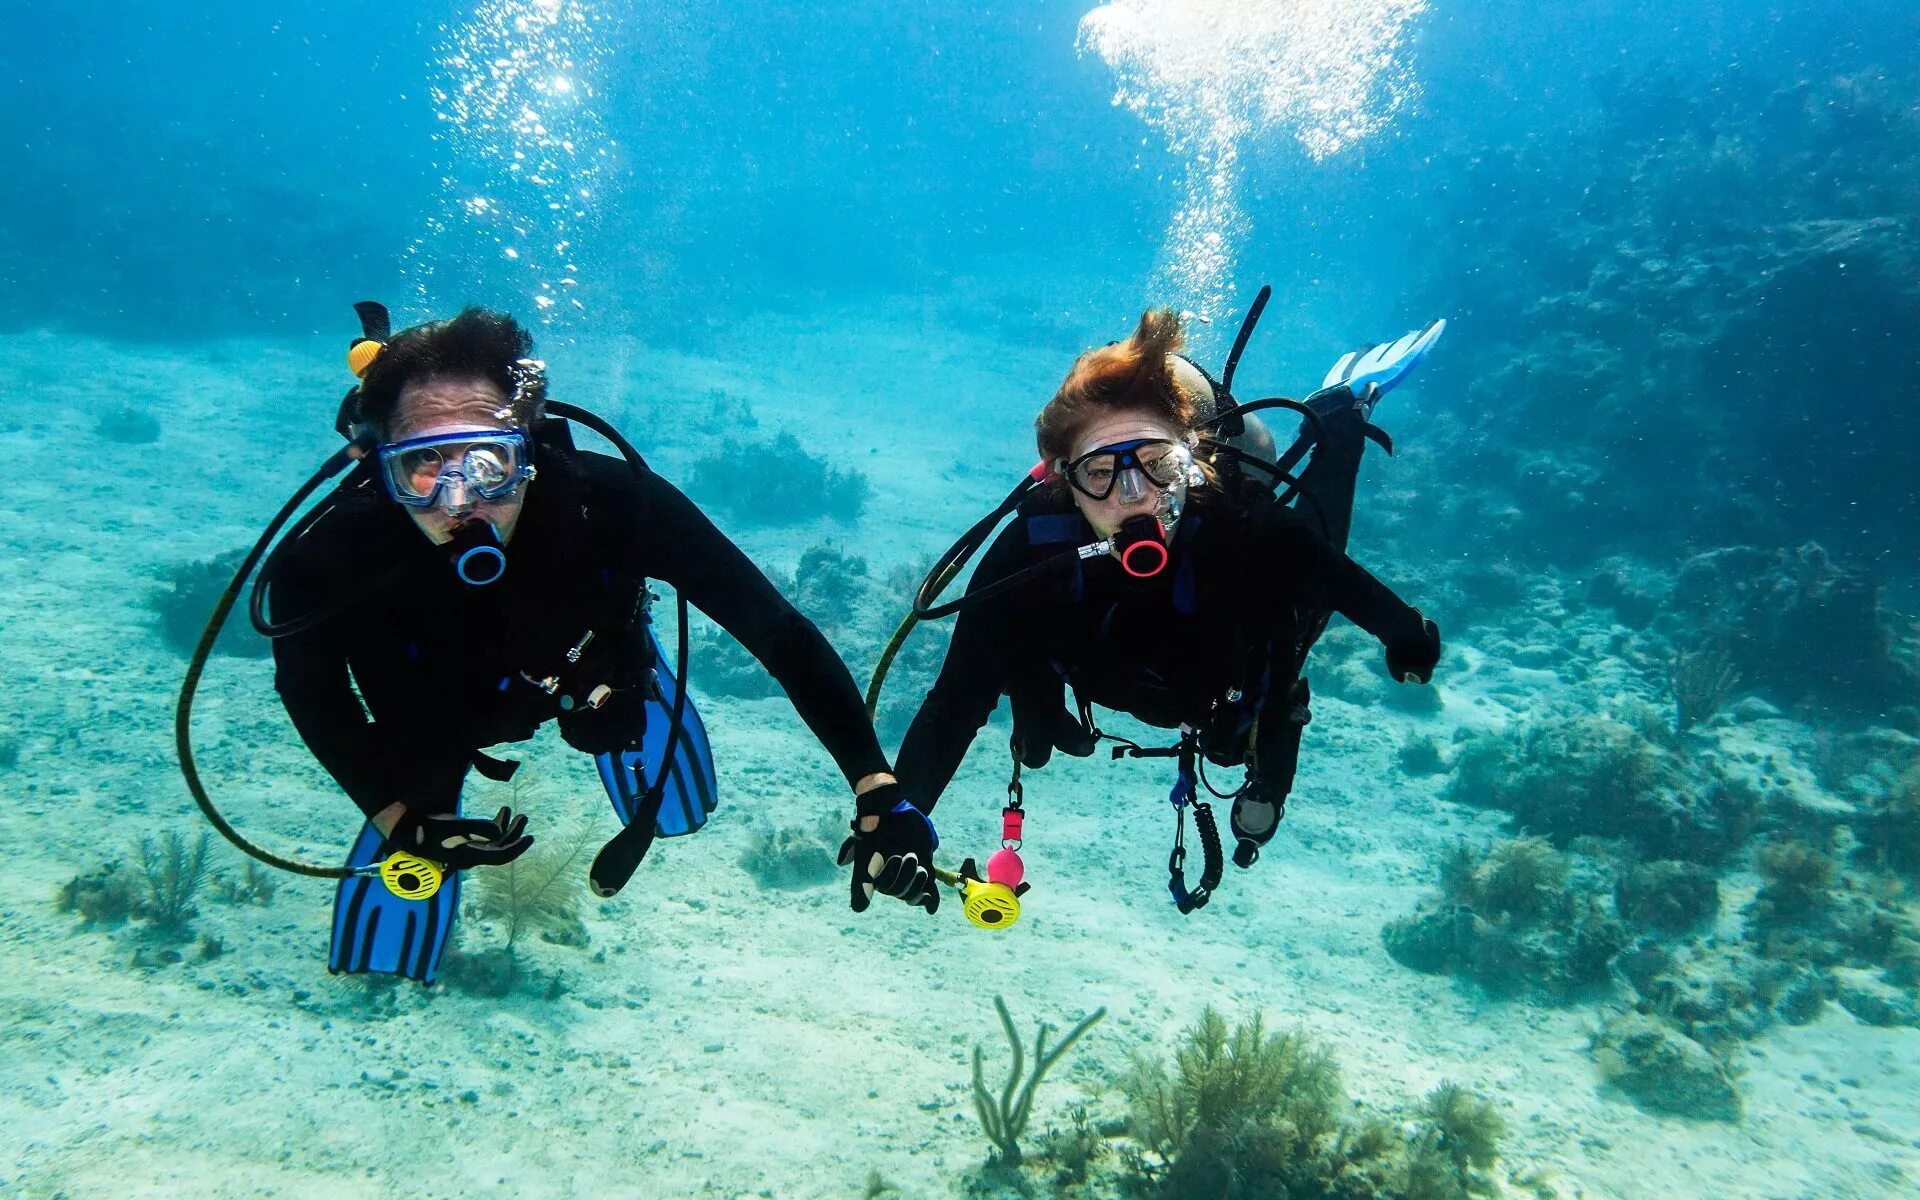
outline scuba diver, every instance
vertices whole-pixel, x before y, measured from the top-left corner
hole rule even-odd
[[[386,309],[366,302],[348,363],[360,381],[343,402],[338,427],[350,443],[284,507],[228,589],[201,645],[209,647],[249,572],[296,507],[333,472],[354,469],[266,555],[251,601],[255,625],[273,640],[276,689],[306,745],[367,818],[345,868],[308,866],[267,853],[239,836],[207,800],[191,763],[186,714],[204,655],[191,668],[177,723],[184,770],[206,815],[241,848],[280,867],[339,879],[330,970],[397,973],[431,983],[457,909],[460,871],[510,863],[530,846],[525,817],[504,808],[490,820],[462,816],[459,797],[468,769],[504,781],[516,767],[481,748],[529,738],[550,719],[570,746],[593,756],[624,828],[597,856],[588,875],[595,894],[611,897],[627,882],[655,837],[693,832],[715,806],[715,780],[705,734],[684,689],[689,601],[739,640],[776,679],[857,794],[881,800],[898,790],[849,672],[825,638],[680,491],[650,470],[616,430],[588,412],[547,399],[544,366],[530,357],[530,334],[510,317],[476,308],[390,336]],[[670,670],[652,627],[650,579],[677,591],[679,664]],[[627,461],[574,448],[568,421],[602,433]]]
[[[975,925],[1002,927],[1017,919],[1022,869],[1016,852],[1026,826],[1020,771],[1044,766],[1054,751],[1088,757],[1102,739],[1116,743],[1113,756],[1175,759],[1175,833],[1168,886],[1182,913],[1204,906],[1222,876],[1218,828],[1196,785],[1229,800],[1235,864],[1250,868],[1284,816],[1310,702],[1304,659],[1334,612],[1378,638],[1395,681],[1428,683],[1441,652],[1438,627],[1345,554],[1358,466],[1368,439],[1392,448],[1370,417],[1376,402],[1432,347],[1445,322],[1341,358],[1321,390],[1304,402],[1275,397],[1240,405],[1228,390],[1241,353],[1271,290],[1264,288],[1249,313],[1218,382],[1181,353],[1185,331],[1172,310],[1147,311],[1129,339],[1083,353],[1035,422],[1041,464],[934,566],[875,675],[867,700],[874,706],[890,658],[915,620],[959,613],[942,669],[905,735],[895,764],[902,793],[891,809],[863,798],[840,861],[853,869],[853,909],[862,911],[876,891],[936,911],[940,882],[959,887]],[[1004,695],[1011,702],[1013,764],[1001,846],[984,877],[969,858],[956,876],[932,865],[938,841],[930,815],[970,745]],[[1153,749],[1100,731],[1094,705],[1125,712],[1151,726],[1180,731],[1176,746]],[[991,541],[962,599],[936,605],[939,592],[1009,514],[1016,519]],[[1278,407],[1301,413],[1301,434],[1283,455],[1255,411]],[[1184,877],[1187,809],[1192,807],[1206,862],[1197,887]],[[1223,794],[1207,780],[1206,764],[1247,768],[1240,788]]]

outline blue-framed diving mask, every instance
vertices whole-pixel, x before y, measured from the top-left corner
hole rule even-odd
[[[381,479],[391,499],[404,506],[422,509],[440,506],[453,513],[467,512],[482,501],[498,501],[511,495],[525,481],[535,477],[531,443],[525,431],[517,429],[473,429],[433,434],[384,445],[378,449]]]

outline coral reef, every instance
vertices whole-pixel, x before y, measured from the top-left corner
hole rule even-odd
[[[727,510],[732,517],[748,527],[787,526],[826,517],[845,524],[859,520],[871,490],[867,477],[857,469],[843,470],[824,459],[808,453],[791,433],[782,432],[774,437],[743,441],[727,438],[714,453],[695,462],[688,475],[688,492]]]
[[[1742,1104],[1731,1075],[1707,1049],[1657,1018],[1630,1012],[1611,1020],[1594,1039],[1593,1053],[1605,1078],[1647,1111],[1698,1119],[1736,1121],[1742,1115]]]
[[[1920,762],[1904,771],[1889,789],[1865,802],[1865,810],[1851,825],[1857,844],[1857,857],[1910,878],[1920,877]]]
[[[1680,547],[1723,544],[1795,545],[1811,539],[1884,553],[1920,521],[1920,486],[1895,455],[1869,462],[1861,438],[1901,446],[1920,438],[1920,414],[1899,389],[1869,389],[1845,421],[1809,398],[1830,394],[1834,378],[1909,380],[1920,376],[1920,346],[1904,334],[1903,316],[1920,303],[1920,260],[1910,221],[1920,147],[1913,79],[1867,70],[1799,73],[1784,87],[1772,72],[1721,75],[1699,87],[1651,68],[1591,80],[1602,102],[1593,120],[1550,141],[1462,142],[1453,161],[1472,164],[1442,185],[1429,218],[1458,254],[1429,257],[1432,304],[1497,334],[1440,364],[1487,398],[1443,455],[1473,499],[1457,513],[1459,545],[1487,535],[1487,514],[1501,514],[1503,543],[1568,564],[1626,551],[1664,558]],[[1703,466],[1716,484],[1700,488]]]
[[[246,555],[245,550],[236,550],[209,560],[175,563],[160,572],[160,583],[147,597],[148,606],[155,612],[162,641],[176,652],[187,656],[195,650],[216,604]],[[267,657],[272,649],[245,618],[244,596],[236,606],[241,611],[230,615],[215,646],[215,652],[242,657]]]
[[[984,1049],[976,1043],[972,1056],[972,1098],[983,1132],[994,1147],[994,1163],[1008,1168],[1017,1167],[1024,1161],[1018,1140],[1026,1133],[1035,1091],[1050,1069],[1077,1041],[1107,1014],[1104,1006],[1087,1015],[1050,1048],[1046,1042],[1055,1028],[1042,1022],[1034,1037],[1031,1073],[1026,1072],[1026,1055],[1003,998],[996,995],[993,1002],[1011,1052],[1012,1061],[1006,1081],[997,1096],[988,1091],[984,1078]]]
[[[783,591],[837,648],[868,647],[876,657],[910,607],[912,595],[926,570],[899,564],[889,571],[882,586],[874,586],[867,561],[825,542],[804,551],[791,578],[777,580]],[[943,628],[916,630],[900,647],[892,663],[874,722],[883,741],[891,742],[902,736],[937,674],[945,652]],[[780,694],[779,686],[745,649],[719,629],[708,627],[697,634],[696,690],[742,699],[760,699]],[[858,678],[862,671],[862,661],[849,661]]]
[[[1398,764],[1403,773],[1413,777],[1429,776],[1444,773],[1447,766],[1440,744],[1437,739],[1427,735],[1409,734],[1400,747],[1396,756]]]
[[[1529,838],[1499,842],[1482,856],[1461,845],[1451,849],[1440,862],[1440,896],[1424,903],[1414,914],[1388,923],[1381,933],[1388,952],[1406,967],[1427,973],[1462,975],[1500,996],[1528,995],[1550,1003],[1567,1003],[1607,980],[1608,961],[1626,944],[1625,931],[1607,909],[1600,885],[1589,878],[1575,881],[1572,863],[1542,839]]]
[[[1658,860],[1626,866],[1617,878],[1614,895],[1616,911],[1629,925],[1669,934],[1684,933],[1712,919],[1719,910],[1719,882],[1713,874],[1697,864],[1673,860]]]
[[[1535,718],[1511,733],[1480,735],[1461,745],[1445,796],[1455,802],[1510,811],[1521,830],[1542,835],[1561,846],[1582,835],[1628,840],[1646,854],[1712,863],[1724,860],[1744,838],[1753,818],[1754,799],[1736,782],[1681,763],[1636,728],[1608,717],[1586,716]]]
[[[1811,703],[1852,711],[1876,711],[1890,705],[1920,702],[1920,683],[1894,655],[1888,615],[1881,609],[1879,584],[1866,569],[1837,564],[1818,544],[1809,543],[1793,551],[1769,551],[1737,546],[1696,555],[1682,566],[1669,604],[1682,636],[1696,629],[1710,656],[1691,668],[1704,678],[1694,686],[1706,689],[1715,670],[1733,675],[1784,705]]]

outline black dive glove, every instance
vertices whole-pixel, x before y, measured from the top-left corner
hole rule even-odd
[[[388,836],[388,847],[417,855],[451,869],[506,865],[516,859],[533,844],[533,839],[525,835],[526,816],[515,816],[508,807],[502,807],[492,821],[465,818],[445,813],[432,814],[406,809]]]
[[[1386,649],[1386,660],[1389,673],[1397,682],[1425,684],[1429,682],[1439,659],[1441,648],[1440,634],[1435,622],[1422,616],[1422,632],[1417,639],[1389,644]]]
[[[931,873],[938,837],[929,816],[905,801],[899,783],[881,785],[857,797],[857,814],[851,826],[853,833],[841,846],[837,860],[841,866],[851,865],[851,906],[856,913],[866,911],[875,892],[891,895],[907,903],[921,906],[931,915],[939,907],[939,891]],[[862,824],[867,817],[878,817],[878,825],[870,832],[862,832]]]

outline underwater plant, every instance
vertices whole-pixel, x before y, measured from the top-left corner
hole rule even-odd
[[[139,887],[132,875],[115,862],[105,864],[95,871],[75,876],[60,887],[55,902],[57,911],[79,915],[86,926],[118,925],[139,914],[142,904]]]
[[[1902,773],[1884,795],[1867,802],[1867,811],[1851,825],[1862,857],[1869,862],[1910,877],[1920,876],[1920,763],[1915,763]]]
[[[845,826],[835,817],[825,836],[819,832],[796,826],[762,825],[756,830],[740,860],[741,865],[763,888],[780,889],[810,886],[836,877],[838,873],[836,862],[837,838],[845,834]]]
[[[1629,923],[1667,933],[1682,933],[1712,919],[1719,908],[1718,878],[1702,866],[1676,860],[1658,860],[1626,866],[1617,876],[1614,894],[1616,911]]]
[[[1797,920],[1826,905],[1831,900],[1831,890],[1838,864],[1822,849],[1796,838],[1769,842],[1760,848],[1755,862],[1763,882],[1756,899],[1768,905],[1774,920]]]
[[[214,607],[244,558],[247,551],[237,550],[206,560],[174,563],[160,572],[160,585],[148,594],[147,603],[157,616],[162,642],[178,653],[191,656],[197,646]],[[265,657],[271,654],[271,645],[244,620],[228,620],[215,645],[215,652],[241,657]]]
[[[984,1050],[977,1042],[972,1053],[972,1097],[982,1130],[995,1149],[994,1164],[1016,1168],[1024,1161],[1018,1140],[1026,1132],[1035,1091],[1049,1070],[1080,1038],[1107,1014],[1102,1006],[1076,1024],[1059,1042],[1049,1048],[1046,1041],[1055,1027],[1041,1022],[1034,1038],[1032,1072],[1026,1073],[1026,1054],[1002,996],[994,996],[994,1005],[1013,1058],[1006,1081],[997,1096],[989,1092],[984,1081]]]
[[[580,947],[589,940],[580,918],[578,891],[570,872],[592,844],[593,828],[581,819],[557,833],[542,838],[513,862],[472,873],[476,883],[475,916],[502,922],[506,935],[505,950],[511,961],[521,935],[538,930],[544,941]]]
[[[189,922],[197,914],[192,903],[199,890],[214,874],[209,860],[210,834],[203,831],[190,843],[179,832],[169,832],[163,840],[143,839],[141,845],[141,868],[146,887],[146,899],[139,912],[157,933],[172,939],[184,940]]]
[[[748,527],[790,526],[826,516],[844,524],[857,521],[864,509],[871,487],[865,474],[857,470],[844,471],[805,450],[791,433],[783,432],[773,438],[738,441],[728,437],[715,452],[694,462],[688,476],[688,491],[722,507]]]
[[[1421,1113],[1430,1125],[1435,1146],[1446,1153],[1458,1168],[1487,1169],[1498,1159],[1500,1141],[1507,1133],[1507,1124],[1490,1102],[1468,1090],[1452,1083],[1442,1083],[1426,1097]]]
[[[1739,681],[1739,673],[1734,670],[1726,644],[1722,641],[1712,641],[1694,650],[1676,652],[1670,665],[1669,685],[1675,711],[1674,726],[1676,734],[1685,735],[1691,728],[1708,720],[1718,712]]]
[[[1337,1127],[1341,1093],[1338,1069],[1330,1051],[1301,1030],[1268,1034],[1259,1014],[1231,1028],[1211,1006],[1180,1037],[1171,1074],[1157,1061],[1141,1060],[1121,1085],[1130,1102],[1133,1135],[1166,1166],[1157,1181],[1161,1196],[1288,1196],[1316,1175],[1314,1144]]]
[[[250,858],[245,865],[244,874],[237,878],[226,875],[216,875],[212,880],[211,885],[216,896],[227,904],[242,905],[271,906],[279,885],[277,876]]]
[[[152,444],[160,438],[161,429],[158,421],[149,410],[132,404],[123,403],[100,414],[96,422],[95,435],[102,440],[128,445]]]
[[[1141,1148],[1123,1155],[1123,1181],[1132,1193],[1177,1200],[1203,1196],[1239,1200],[1457,1200],[1499,1192],[1489,1173],[1507,1126],[1491,1103],[1466,1089],[1444,1083],[1401,1119],[1348,1118],[1337,1064],[1330,1050],[1303,1031],[1268,1034],[1257,1015],[1230,1030],[1220,1014],[1209,1008],[1180,1036],[1171,1070],[1142,1056],[1120,1084],[1130,1102],[1130,1132]]]

